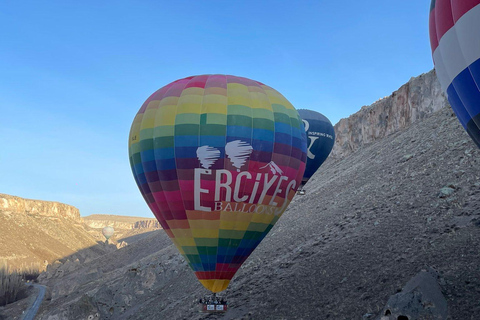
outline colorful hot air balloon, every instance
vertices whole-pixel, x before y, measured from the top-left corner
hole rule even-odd
[[[108,241],[110,237],[114,234],[114,228],[110,226],[107,226],[102,229],[102,233],[106,239]]]
[[[480,78],[480,0],[432,0],[431,4],[429,25],[431,46],[436,73],[440,83],[455,113],[463,126],[475,143],[480,147],[480,92],[479,88]]]
[[[333,147],[335,139],[335,134],[334,129],[330,121],[322,114],[315,111],[303,109],[299,109],[298,112],[303,121],[307,137],[307,160],[306,167],[302,181],[302,186],[306,184],[307,182],[328,157]]]
[[[129,150],[130,162],[135,180],[147,204],[205,288],[215,293],[226,289],[232,277],[281,216],[295,194],[303,176],[306,158],[306,138],[302,123],[296,110],[279,92],[261,83],[245,78],[227,75],[201,75],[186,78],[171,83],[152,94],[141,107],[132,124],[129,139]]]

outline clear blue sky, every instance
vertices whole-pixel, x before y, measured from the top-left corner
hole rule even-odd
[[[277,89],[296,107],[316,110],[327,116],[333,124],[382,97],[389,95],[412,77],[433,69],[428,36],[429,0],[377,1],[140,1],[25,1],[3,0],[0,6],[0,192],[29,198],[64,202],[78,207],[83,216],[97,213],[144,216],[153,217],[138,190],[129,167],[127,141],[131,123],[138,109],[152,92],[174,80],[192,75],[212,73],[231,74],[255,79]]]

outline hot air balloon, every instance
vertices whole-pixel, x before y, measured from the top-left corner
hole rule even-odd
[[[135,116],[129,136],[129,152],[131,168],[136,182],[145,200],[163,228],[186,260],[203,286],[214,293],[225,290],[233,276],[278,220],[294,196],[303,176],[306,159],[306,138],[302,123],[295,108],[278,92],[267,85],[245,78],[228,75],[201,75],[181,79],[164,86],[149,97]]]
[[[304,195],[303,187],[328,157],[333,147],[335,139],[335,134],[334,129],[329,119],[322,114],[313,110],[299,109],[298,112],[303,121],[307,137],[307,158],[306,167],[302,181],[301,187],[299,193]]]
[[[447,96],[452,108],[463,126],[475,143],[480,147],[480,93],[479,89],[480,75],[480,0],[431,0],[429,28],[432,52],[436,73],[442,88]]]
[[[102,229],[102,233],[106,239],[106,241],[107,243],[109,239],[114,233],[114,228],[110,226],[107,226]]]

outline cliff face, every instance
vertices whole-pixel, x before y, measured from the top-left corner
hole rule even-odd
[[[92,214],[94,215],[87,216],[83,218],[85,224],[92,228],[98,229],[103,228],[106,226],[112,226],[116,230],[122,230],[145,229],[160,229],[161,227],[157,220],[153,218],[134,217],[128,216],[122,216],[102,214]]]
[[[7,215],[15,214],[16,215],[20,214],[25,215],[34,215],[67,219],[80,223],[82,222],[79,211],[76,207],[69,205],[57,202],[36,200],[26,199],[15,196],[0,194],[0,213]]]
[[[357,150],[362,146],[382,138],[407,127],[417,121],[425,119],[428,114],[439,110],[448,105],[448,102],[441,89],[434,70],[411,79],[396,91],[389,96],[379,100],[369,106],[365,106],[359,111],[346,119],[341,119],[334,127],[336,135],[336,141],[331,156],[333,158],[342,158]]]

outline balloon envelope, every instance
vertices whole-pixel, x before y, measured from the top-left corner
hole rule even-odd
[[[107,226],[102,229],[102,233],[107,240],[114,234],[114,228],[110,226]]]
[[[295,108],[277,91],[259,82],[244,78],[226,75],[201,75],[175,81],[158,90],[145,101],[134,119],[129,136],[129,148],[130,162],[136,183],[151,210],[203,285],[214,293],[224,290],[238,269],[278,220],[295,194],[303,176],[306,158],[306,139],[302,123]]]
[[[299,109],[298,112],[303,121],[307,137],[307,160],[306,167],[302,181],[303,186],[318,169],[328,157],[334,145],[335,137],[334,129],[330,121],[322,114],[315,111],[303,109]]]
[[[480,147],[480,92],[479,88],[480,78],[480,0],[432,0],[431,4],[429,25],[431,48],[437,76],[442,87],[447,96],[452,108],[463,126],[475,143]]]

